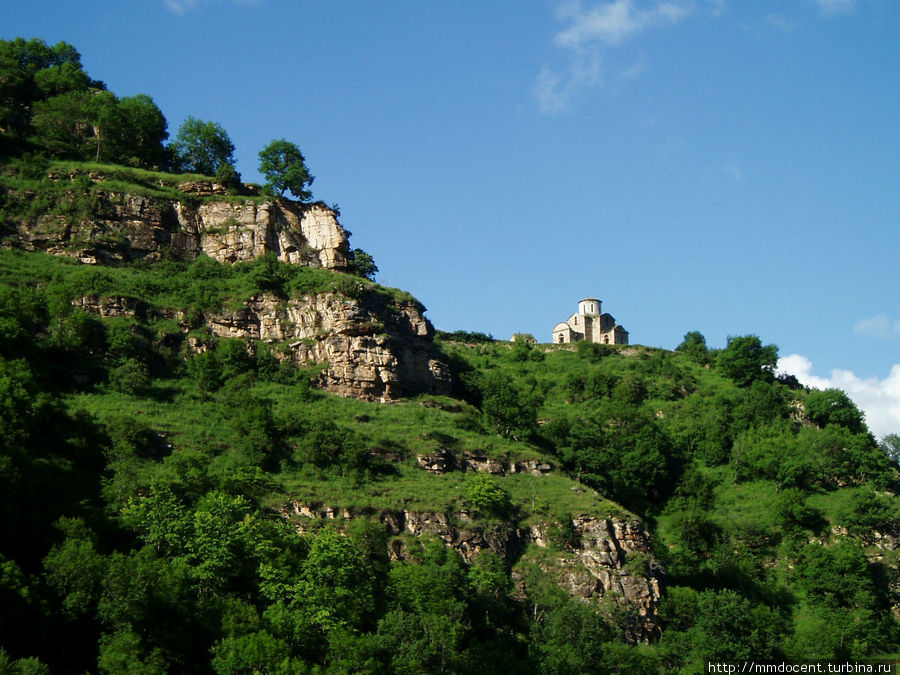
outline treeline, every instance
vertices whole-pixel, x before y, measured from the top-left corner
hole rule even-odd
[[[637,347],[625,358],[617,347],[580,342],[574,352],[518,344],[456,346],[449,351],[459,394],[481,410],[481,419],[473,421],[487,431],[526,440],[543,447],[575,479],[640,514],[651,527],[655,543],[653,564],[665,580],[662,639],[654,652],[669,669],[702,672],[707,660],[841,658],[860,658],[895,649],[900,635],[895,617],[900,579],[896,541],[900,533],[900,504],[897,499],[899,437],[893,434],[880,443],[868,432],[862,413],[841,390],[806,390],[792,378],[776,378],[777,348],[751,335],[730,338],[724,349],[709,349],[700,332],[690,332],[674,353]]]
[[[150,96],[143,94],[119,98],[101,81],[93,79],[83,70],[80,53],[71,45],[63,41],[51,47],[39,39],[0,40],[0,156],[15,157],[38,155],[54,160],[74,160],[215,177],[218,182],[230,188],[239,188],[241,178],[235,167],[234,146],[224,128],[219,123],[188,117],[179,128],[173,141],[166,144],[169,135],[166,117]],[[299,201],[308,201],[312,195],[308,188],[314,180],[298,147],[284,138],[273,141],[259,152],[260,171],[267,179],[266,187],[273,195],[282,196],[289,190]]]

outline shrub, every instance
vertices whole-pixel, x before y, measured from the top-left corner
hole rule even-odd
[[[547,529],[547,537],[549,545],[558,550],[565,550],[574,548],[578,545],[580,538],[570,513],[561,513]]]
[[[510,496],[500,485],[496,478],[489,474],[483,473],[476,473],[467,483],[465,490],[465,500],[471,508],[494,515],[501,515],[510,509]]]
[[[579,356],[593,363],[597,363],[605,357],[615,353],[615,348],[610,345],[590,342],[582,340],[577,343],[576,350]]]
[[[123,360],[122,364],[110,371],[109,378],[109,384],[110,388],[117,392],[130,395],[134,395],[140,393],[151,383],[147,366],[143,363],[133,358]]]
[[[222,385],[223,379],[221,369],[221,364],[214,351],[208,350],[193,356],[188,362],[188,371],[190,375],[197,383],[198,388],[202,391],[207,392],[214,392]]]
[[[215,174],[216,182],[222,185],[230,191],[237,191],[241,186],[241,176],[232,163],[228,162],[224,162],[218,166]]]

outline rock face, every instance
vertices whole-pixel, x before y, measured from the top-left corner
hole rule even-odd
[[[625,635],[634,642],[646,641],[659,633],[657,610],[660,598],[660,584],[652,565],[649,535],[640,523],[614,518],[603,519],[579,514],[572,521],[577,540],[556,556],[540,563],[543,572],[556,579],[557,583],[575,597],[583,600],[606,599],[628,615]],[[521,529],[511,525],[488,530],[473,522],[467,513],[420,512],[405,510],[387,510],[355,513],[347,508],[317,507],[293,501],[283,506],[282,515],[294,518],[297,531],[306,532],[305,519],[350,520],[358,516],[377,517],[391,536],[432,534],[459,553],[470,564],[480,551],[491,550],[509,564],[516,563],[530,543],[545,549],[551,549],[546,525],[536,525]],[[404,559],[407,555],[405,543],[401,538],[389,543],[391,559]],[[520,589],[526,584],[523,577],[514,570]]]
[[[335,211],[322,204],[303,204],[287,200],[229,197],[224,187],[208,182],[186,182],[177,186],[182,199],[166,199],[103,189],[103,176],[68,176],[73,186],[64,193],[72,203],[82,205],[65,213],[45,213],[17,223],[10,245],[72,257],[89,264],[112,263],[125,260],[193,259],[204,253],[222,263],[246,262],[270,253],[285,263],[342,271],[348,269],[349,235],[338,223]],[[449,393],[449,369],[435,357],[432,325],[423,317],[424,307],[413,301],[395,301],[382,292],[360,288],[345,291],[354,297],[322,292],[286,302],[268,294],[251,298],[238,310],[191,317],[190,325],[177,310],[159,312],[181,322],[185,332],[203,324],[212,335],[285,345],[275,353],[303,365],[326,365],[319,377],[320,387],[338,394],[376,400],[387,400],[415,393]],[[143,310],[133,299],[83,297],[74,303],[103,316],[131,315]],[[201,350],[204,345],[193,337],[193,346]]]
[[[157,260],[163,257],[191,260],[202,252],[223,263],[251,260],[271,252],[284,262],[344,271],[348,263],[349,243],[347,232],[339,225],[335,212],[322,204],[304,204],[283,200],[233,199],[200,199],[186,195],[183,200],[167,200],[128,193],[96,190],[89,215],[80,217],[51,213],[38,216],[33,221],[18,223],[16,238],[22,247],[76,258],[89,264],[139,259]],[[190,192],[206,196],[218,194],[211,183],[208,191],[201,190],[205,185],[190,184]]]
[[[576,536],[575,543],[571,544],[567,555],[559,555],[553,563],[558,582],[574,596],[587,600],[593,597],[609,598],[628,613],[628,620],[623,622],[629,639],[643,641],[658,634],[657,610],[660,598],[660,584],[655,571],[648,533],[639,523],[612,518],[600,519],[586,515],[575,515],[572,522]],[[547,532],[544,526],[530,528],[529,538],[539,546],[547,548]]]
[[[319,386],[325,390],[345,396],[384,401],[416,393],[447,394],[450,389],[449,368],[439,360],[432,342],[433,328],[423,315],[424,308],[417,303],[409,302],[396,307],[378,293],[363,292],[358,300],[330,293],[323,293],[285,302],[271,295],[263,294],[250,299],[237,311],[193,315],[190,321],[179,311],[161,311],[162,316],[181,322],[184,334],[199,323],[205,325],[210,334],[218,337],[237,338],[283,345],[277,354],[300,365],[327,365],[319,375]],[[99,298],[88,296],[76,300],[74,304],[101,316],[133,316],[150,310],[130,298],[118,297]],[[203,349],[202,342],[193,347]]]
[[[286,303],[266,294],[253,298],[242,309],[225,314],[211,314],[206,317],[206,324],[214,335],[221,337],[235,337],[289,345],[289,356],[300,365],[328,363],[328,367],[319,375],[322,388],[342,395],[368,399],[387,400],[414,393],[447,394],[450,387],[449,368],[436,358],[436,351],[431,341],[434,329],[422,314],[424,308],[416,303],[403,304],[394,312],[385,300],[375,295],[365,295],[358,300],[326,292]]]
[[[442,474],[454,470],[481,472],[502,476],[520,473],[527,473],[534,476],[540,476],[551,471],[553,467],[548,463],[539,459],[520,461],[497,460],[490,458],[485,454],[466,451],[459,457],[446,450],[442,450],[429,455],[418,455],[417,459],[419,466],[434,474]]]

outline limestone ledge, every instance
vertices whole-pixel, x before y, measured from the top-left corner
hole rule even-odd
[[[179,321],[185,334],[200,323],[212,336],[244,339],[284,345],[274,353],[280,358],[292,360],[299,365],[328,364],[319,375],[319,387],[344,396],[386,401],[417,393],[446,394],[450,390],[449,368],[436,358],[436,351],[432,342],[433,328],[422,314],[423,308],[415,303],[402,304],[398,309],[377,298],[357,300],[332,293],[321,293],[286,302],[266,293],[251,297],[240,309],[226,312],[208,312],[188,320],[181,311],[160,311],[163,316]],[[101,316],[131,316],[150,310],[132,299],[120,297],[99,298],[88,296],[74,300],[74,304]],[[194,336],[190,337],[190,346],[197,352],[206,348],[204,341]]]
[[[251,260],[271,252],[282,262],[343,271],[348,265],[349,235],[338,223],[336,212],[321,203],[305,204],[282,199],[263,201],[248,199],[237,201],[209,199],[201,201],[187,197],[179,202],[130,193],[98,190],[90,216],[79,219],[63,214],[44,214],[31,221],[16,224],[18,245],[28,250],[40,250],[76,258],[86,263],[97,264],[136,259],[156,260],[167,257],[189,261],[204,253],[224,264]]]
[[[541,459],[524,460],[518,461],[493,459],[480,452],[465,451],[458,457],[449,450],[440,450],[428,455],[417,455],[417,461],[420,467],[434,474],[442,474],[455,470],[482,472],[502,476],[514,474],[527,473],[534,476],[540,476],[544,475],[552,470],[552,465]]]

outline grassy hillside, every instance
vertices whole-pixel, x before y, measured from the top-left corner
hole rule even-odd
[[[210,337],[194,327],[207,351],[195,353],[178,323],[154,310],[202,311],[233,304],[274,285],[287,301],[313,289],[356,292],[362,280],[327,271],[288,267],[269,259],[227,268],[209,260],[99,269],[35,253],[1,251],[0,261],[0,404],[2,408],[0,590],[3,604],[1,658],[25,668],[35,658],[61,672],[294,672],[606,672],[702,672],[708,660],[874,657],[898,649],[897,468],[866,430],[860,413],[841,392],[810,392],[772,377],[766,346],[738,338],[717,353],[695,339],[676,352],[640,347],[443,342],[440,349],[453,371],[456,393],[381,404],[334,397],[311,388],[312,374],[276,359],[278,347]],[[573,520],[585,516],[643,522],[652,535],[653,551],[627,560],[634,575],[652,575],[663,583],[658,636],[648,644],[629,644],[626,617],[614,604],[576,601],[554,582],[572,552]],[[390,538],[377,514],[390,511],[443,514],[452,525],[487,533],[544,528],[551,547],[510,551],[509,560],[484,552],[469,564],[438,542],[401,537],[405,558],[389,561]],[[419,458],[438,455],[464,465],[467,458],[551,464],[552,472],[492,475],[455,469],[439,475],[422,469]],[[128,296],[149,309],[129,317],[100,318],[70,304],[86,294]],[[291,503],[315,509],[344,509],[350,521],[281,516]]]

